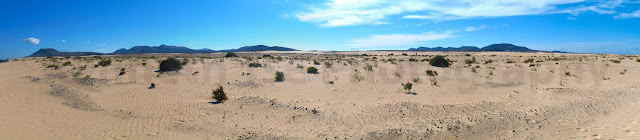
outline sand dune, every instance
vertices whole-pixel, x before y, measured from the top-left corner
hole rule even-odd
[[[573,54],[493,52],[407,52],[407,57],[400,52],[297,52],[267,52],[239,53],[239,58],[223,58],[224,54],[156,54],[113,56],[102,56],[113,60],[112,65],[93,67],[99,60],[93,57],[73,58],[23,58],[0,64],[0,87],[2,91],[0,97],[0,137],[7,139],[257,139],[634,139],[640,139],[639,85],[640,67],[637,56]],[[158,73],[159,61],[170,57],[191,60],[179,72]],[[444,55],[454,62],[450,68],[433,67],[421,59],[432,59],[434,55]],[[230,99],[220,104],[213,104],[212,91],[221,85]],[[413,82],[412,95],[403,89],[400,82]],[[281,82],[274,81],[276,71],[283,71],[286,79]],[[319,74],[308,74],[305,69],[311,66],[318,68]],[[264,67],[247,67],[248,62],[259,62]],[[437,70],[438,76],[427,76],[425,70]],[[477,63],[465,64],[465,59],[476,58]],[[283,58],[260,58],[264,53]],[[365,65],[372,65],[372,71],[364,70]],[[535,59],[533,63],[522,63],[529,58]],[[58,69],[46,67],[53,64],[59,65]],[[61,66],[66,61],[71,62],[71,66]],[[313,62],[314,58],[322,64],[316,66]],[[155,88],[149,89],[151,83],[157,84]],[[124,67],[126,74],[118,75]],[[410,57],[419,61],[410,63]],[[609,60],[620,60],[616,64]],[[327,67],[324,61],[333,65]]]

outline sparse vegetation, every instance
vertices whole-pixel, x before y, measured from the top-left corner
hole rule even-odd
[[[281,82],[279,81],[284,81],[284,73],[280,71],[277,71],[276,74],[275,81]]]
[[[182,69],[182,66],[180,61],[174,58],[169,58],[165,60],[163,60],[161,61],[160,66],[160,71],[177,71]]]
[[[153,83],[151,83],[151,87],[150,85],[149,89],[152,89],[156,87],[157,86]]]
[[[399,77],[401,77],[401,74],[397,71],[395,71],[394,74],[394,76]]]
[[[181,60],[181,65],[184,66],[189,63],[189,60],[187,58],[183,58],[182,62]]]
[[[307,73],[314,74],[318,74],[318,69],[314,67],[308,67],[307,69]]]
[[[223,91],[223,87],[221,86],[220,86],[216,89],[212,91],[214,92],[212,92],[213,96],[212,98],[216,100],[217,102],[222,103],[229,98],[227,97],[226,93]]]
[[[320,62],[316,60],[313,60],[313,64],[316,65],[320,65]]]
[[[141,63],[141,64],[143,67],[147,65],[147,63]]]
[[[620,63],[622,61],[618,60],[609,60],[613,63]]]
[[[356,72],[353,73],[351,77],[351,80],[354,81],[359,82],[364,80],[364,78],[360,73],[356,71]]]
[[[107,66],[111,65],[111,61],[112,63],[111,59],[103,59],[99,61],[98,65],[103,66]]]
[[[367,63],[366,63],[364,67],[363,68],[364,70],[369,71],[373,71],[372,67],[373,69],[373,66]]]
[[[429,64],[433,66],[440,67],[449,67],[450,63],[444,56],[436,55],[438,56],[436,56],[431,59]]]
[[[565,72],[566,77],[567,76],[571,76],[571,73],[569,72]]]
[[[412,81],[415,83],[421,83],[421,79],[417,76],[414,78],[412,78]]]
[[[431,78],[433,79],[430,79],[431,84],[437,86],[438,86],[438,82],[436,78]]]
[[[61,65],[66,66],[70,66],[71,64],[71,62],[69,61],[65,62]]]
[[[195,71],[197,72],[192,73],[192,75],[195,75],[199,73],[199,71]]]
[[[56,70],[60,67],[56,64],[50,64],[52,65],[48,65],[47,68],[54,68],[54,70]]]
[[[429,76],[437,76],[438,75],[437,71],[431,70],[426,70],[426,74]]]
[[[523,63],[530,63],[534,62],[534,59],[533,58],[529,58],[525,60],[524,59]]]
[[[119,74],[120,75],[124,75],[126,73],[125,68],[122,68]]]
[[[262,67],[262,64],[260,63],[249,63],[248,66],[251,67]]]
[[[410,82],[406,82],[408,83],[401,83],[401,84],[403,87],[403,89],[407,90],[409,94],[410,92],[411,94],[412,85],[414,85]]]
[[[74,78],[76,78],[79,77],[81,75],[80,71],[78,71],[72,74],[73,79]]]

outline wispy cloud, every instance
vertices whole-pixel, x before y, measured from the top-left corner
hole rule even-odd
[[[328,27],[385,23],[390,22],[385,20],[390,16],[399,16],[406,19],[425,19],[437,21],[448,20],[453,20],[473,18],[515,16],[526,15],[551,14],[565,13],[574,14],[579,14],[589,12],[601,14],[615,14],[615,8],[620,7],[624,0],[604,1],[570,0],[511,0],[507,1],[503,0],[433,0],[429,1],[419,0],[331,0],[318,6],[311,7],[309,12],[298,13],[296,17],[301,21],[316,23],[321,26]],[[579,6],[568,7],[566,5],[577,5]]]
[[[482,26],[475,27],[471,26],[473,27],[468,27],[464,30],[468,32],[482,30],[488,28],[486,25],[480,25]]]
[[[371,35],[367,38],[357,39],[345,45],[357,48],[372,47],[395,46],[415,45],[426,41],[441,40],[450,38],[454,38],[456,37],[452,34],[456,31],[448,30],[444,32],[430,32],[419,34],[401,34],[379,35]]]
[[[630,13],[621,13],[613,17],[616,19],[620,19],[635,18],[640,18],[640,10],[635,11]]]
[[[36,44],[36,45],[40,43],[40,40],[36,38],[31,37],[26,39],[25,38],[25,43],[32,44]]]

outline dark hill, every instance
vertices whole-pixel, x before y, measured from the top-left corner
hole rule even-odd
[[[60,52],[54,49],[50,48],[43,48],[45,49],[41,49],[32,54],[26,57],[38,57],[57,56],[78,56],[95,55],[104,55],[103,53],[89,52]]]

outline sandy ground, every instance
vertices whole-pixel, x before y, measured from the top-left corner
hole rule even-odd
[[[223,58],[223,54],[150,54],[134,56],[101,56],[114,60],[110,66],[92,67],[99,62],[91,57],[78,58],[24,58],[0,64],[0,138],[5,139],[268,139],[640,139],[640,89],[640,64],[635,56],[576,54],[484,52],[409,52],[407,57],[398,52],[257,52],[253,53],[239,53],[240,58]],[[158,73],[158,61],[173,56],[190,59],[189,63],[179,72]],[[444,55],[455,62],[448,68],[432,67],[426,61],[409,62],[410,57],[419,60],[431,58],[435,55]],[[222,104],[213,104],[212,91],[220,85],[230,98]],[[275,71],[285,72],[285,82],[274,82]],[[411,94],[402,88],[400,82],[413,82]],[[283,56],[282,60],[270,58],[256,59],[264,54]],[[305,69],[310,66],[318,68],[319,74],[308,74]],[[254,68],[246,66],[250,62],[262,63],[263,67]],[[436,70],[439,76],[427,76],[425,70]],[[332,66],[312,64],[314,59],[320,62],[331,62]],[[478,61],[469,66],[463,61],[473,57]],[[58,64],[60,69],[46,68],[50,64]],[[538,62],[522,63],[531,57]],[[372,71],[366,71],[363,66],[372,65]],[[123,75],[118,75],[123,67],[127,72]],[[150,83],[155,83],[157,88],[149,89]],[[61,66],[66,61],[72,62],[70,66]],[[87,64],[85,71],[78,68]],[[609,60],[621,60],[615,64]],[[438,84],[433,86],[432,80],[436,80]],[[490,59],[494,63],[484,63]],[[419,81],[411,81],[417,77]]]

